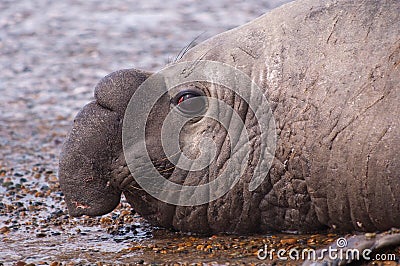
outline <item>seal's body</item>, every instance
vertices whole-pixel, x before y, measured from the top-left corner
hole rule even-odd
[[[225,195],[209,203],[198,206],[176,206],[159,201],[138,186],[130,174],[122,149],[122,125],[125,110],[131,97],[150,74],[135,70],[118,71],[104,78],[96,87],[96,101],[86,106],[76,118],[75,125],[64,146],[60,163],[60,181],[70,213],[74,215],[100,215],[110,211],[118,204],[122,191],[135,210],[154,224],[185,231],[208,233],[223,232],[251,233],[275,230],[316,231],[328,228],[359,231],[382,230],[400,226],[400,125],[399,121],[400,105],[400,2],[396,0],[381,1],[369,0],[360,2],[345,0],[302,0],[287,4],[247,24],[219,35],[191,49],[180,61],[210,60],[228,64],[247,74],[263,91],[271,106],[277,130],[277,140],[273,163],[262,184],[254,191],[248,191],[249,179],[243,178]],[[171,98],[167,95],[158,102],[149,117],[146,131],[150,156],[160,173],[174,182],[190,185],[198,185],[214,180],[230,156],[225,131],[214,122],[188,127],[182,134],[183,149],[189,149],[189,144],[199,142],[199,132],[206,133],[218,143],[217,158],[212,167],[193,173],[179,171],[165,158],[160,139],[160,124],[171,107]],[[253,125],[252,116],[240,100],[227,90],[214,90],[204,83],[200,89],[209,92],[233,107],[239,114],[249,129]],[[254,144],[262,137],[254,131]],[[248,164],[248,173],[252,171],[251,162],[243,162]]]

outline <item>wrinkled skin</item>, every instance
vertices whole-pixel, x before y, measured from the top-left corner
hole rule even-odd
[[[152,74],[133,69],[117,71],[101,80],[95,90],[95,101],[85,106],[76,118],[61,155],[59,175],[66,202],[71,215],[101,215],[112,211],[119,202],[122,192],[134,209],[153,224],[178,230],[205,233],[229,232],[246,233],[273,231],[295,231],[308,232],[331,228],[343,231],[381,231],[400,226],[400,126],[399,122],[400,104],[400,2],[396,0],[380,1],[335,1],[301,0],[283,6],[247,24],[217,36],[191,49],[180,61],[188,61],[202,59],[223,62],[236,67],[251,77],[264,91],[271,104],[276,123],[278,139],[274,161],[266,179],[254,192],[247,189],[253,164],[245,161],[248,173],[224,196],[207,204],[192,207],[174,206],[158,201],[140,188],[127,168],[123,152],[121,135],[124,112],[131,97],[139,86]],[[189,172],[174,168],[164,155],[160,141],[160,124],[170,108],[170,99],[167,93],[155,106],[146,125],[146,140],[150,156],[156,167],[166,178],[185,185],[203,184],[215,178],[220,168],[229,157],[225,132],[216,122],[200,120],[189,126],[182,132],[182,149],[195,152],[190,145],[199,141],[197,133],[201,131],[212,137],[219,147],[217,159],[206,169],[198,172]],[[236,110],[248,129],[255,134],[252,145],[256,155],[258,138],[253,114],[241,99],[227,89],[210,87],[203,83],[202,88],[209,94],[228,103]]]

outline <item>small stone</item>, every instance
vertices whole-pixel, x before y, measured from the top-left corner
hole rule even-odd
[[[3,183],[2,186],[8,188],[12,186],[13,186],[13,182],[9,181],[7,181]]]
[[[290,238],[286,239],[281,239],[280,242],[282,245],[292,245],[297,243],[297,239],[293,238]]]
[[[204,245],[200,245],[202,244],[196,246],[197,251],[198,250],[203,250],[204,249]]]
[[[382,265],[387,266],[398,266],[397,262],[395,261],[384,261]]]
[[[120,214],[121,217],[123,217],[127,215],[130,215],[132,213],[130,211],[126,210],[122,210]]]
[[[365,237],[368,239],[372,239],[376,237],[376,233],[365,233]]]
[[[53,174],[49,176],[49,182],[58,182],[58,179],[56,175]]]
[[[35,237],[42,238],[48,236],[44,233],[39,233],[35,235],[37,236]]]
[[[1,228],[0,227],[0,232],[1,234],[5,234],[9,232],[10,230],[10,228],[6,226]]]
[[[108,225],[112,224],[113,220],[109,217],[105,216],[106,217],[101,217],[100,219],[100,223],[103,225]]]
[[[43,197],[44,195],[44,193],[43,192],[39,192],[39,191],[35,193],[34,196],[37,197]]]

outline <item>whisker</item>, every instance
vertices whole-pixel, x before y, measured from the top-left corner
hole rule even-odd
[[[130,188],[137,190],[143,191],[144,189],[131,185],[129,185],[129,189]]]
[[[159,173],[167,172],[171,170],[175,169],[175,166],[173,166],[171,167],[163,170],[159,170]]]
[[[217,45],[213,47],[212,47],[209,49],[203,54],[194,61],[195,64],[199,63],[210,51],[218,47],[219,46],[223,45],[222,44],[218,44],[220,45]]]
[[[161,159],[156,161],[156,162],[160,162],[165,161],[170,159],[168,158],[172,158],[178,155],[180,155],[181,152],[179,151],[180,152],[175,152],[177,153],[170,155],[172,156],[166,157]]]
[[[202,35],[206,32],[205,31],[201,33],[197,36],[188,44],[182,48],[176,57],[174,61],[175,62],[176,62],[181,59],[182,59],[182,57],[186,54],[188,50],[195,46],[194,44],[200,37]]]
[[[217,47],[219,45],[212,47],[204,53],[201,55],[195,60],[193,62],[188,68],[183,69],[182,73],[180,74],[185,74],[185,77],[187,77],[193,72],[195,68],[210,51]],[[221,43],[220,45],[222,45]]]
[[[163,162],[170,159],[171,158],[176,157],[174,156],[180,155],[181,152],[179,151],[177,152],[176,153],[171,155],[168,157],[169,156],[156,160],[152,161],[153,164],[157,164],[158,163]]]

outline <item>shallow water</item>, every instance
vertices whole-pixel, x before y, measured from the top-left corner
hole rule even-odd
[[[252,1],[186,1],[182,0],[166,1],[123,1],[77,0],[57,1],[44,0],[30,1],[1,0],[0,6],[0,93],[2,97],[0,104],[0,263],[7,265],[30,263],[38,265],[65,263],[69,265],[100,262],[109,263],[156,263],[179,262],[183,263],[204,262],[221,264],[226,263],[260,263],[256,251],[266,243],[280,247],[289,248],[294,245],[305,245],[315,248],[334,241],[335,235],[263,235],[243,237],[237,236],[210,236],[202,237],[176,233],[152,227],[131,211],[129,206],[125,201],[111,214],[96,218],[70,218],[67,212],[57,178],[58,158],[62,143],[79,109],[93,99],[93,88],[99,79],[115,70],[133,67],[148,70],[157,70],[174,58],[182,48],[198,36],[200,41],[253,19],[288,0]]]

